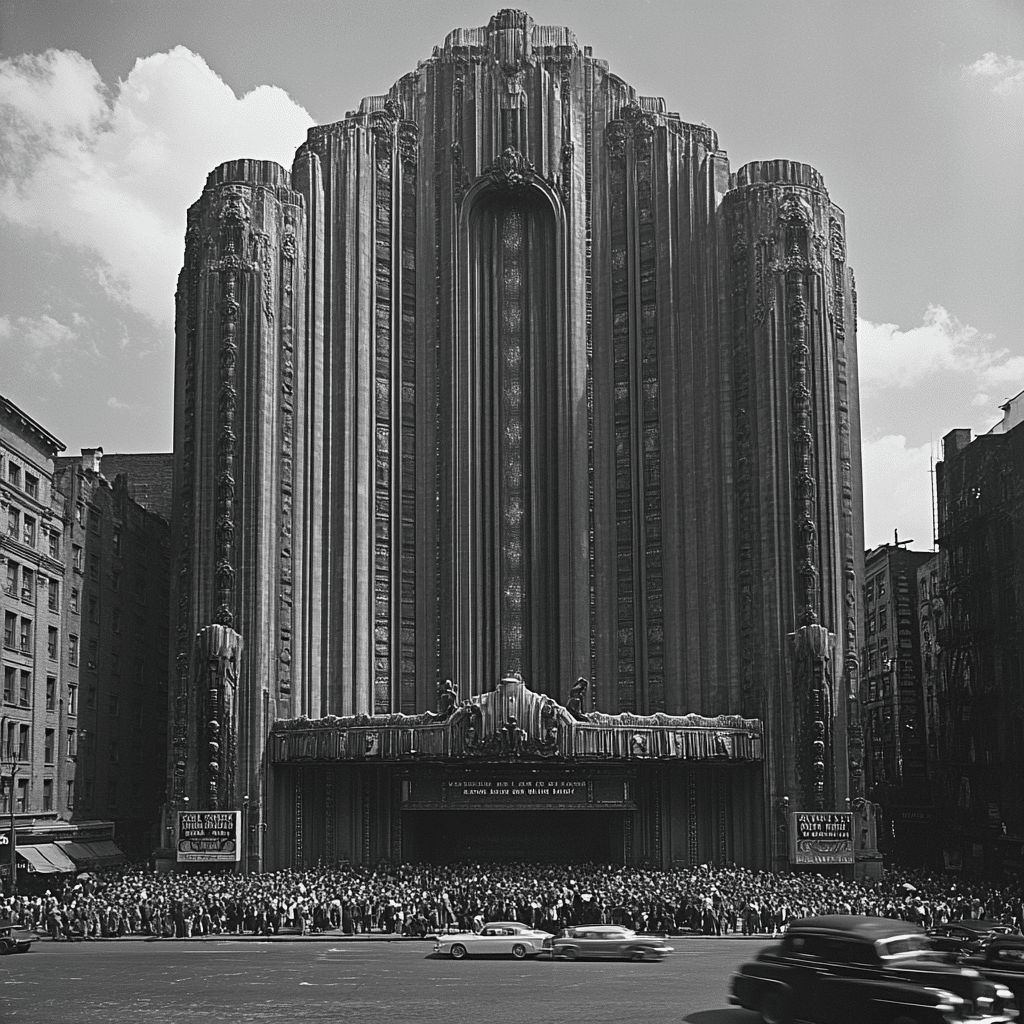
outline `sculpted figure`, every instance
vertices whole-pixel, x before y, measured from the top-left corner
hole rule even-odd
[[[451,716],[458,704],[458,694],[452,679],[445,679],[438,687],[437,699],[438,715],[443,720]]]
[[[588,680],[584,677],[580,677],[572,688],[570,694],[567,704],[567,709],[572,716],[578,720],[585,720],[585,714],[584,710],[586,693],[589,686]]]

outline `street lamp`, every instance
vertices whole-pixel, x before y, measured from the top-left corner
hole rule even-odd
[[[18,764],[17,756],[10,738],[0,758],[0,777],[6,768],[10,773],[9,800],[9,869],[10,873],[9,886],[9,895],[13,898],[16,894],[16,835],[15,812],[15,783]],[[0,736],[3,731],[4,720],[0,718]],[[14,734],[8,732],[9,737]]]
[[[248,862],[249,850],[248,825],[248,816],[250,796],[246,793],[242,799],[242,813],[240,847],[242,874],[247,876],[249,868]]]

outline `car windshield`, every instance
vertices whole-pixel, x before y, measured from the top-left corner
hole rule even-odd
[[[933,949],[926,935],[913,934],[904,936],[900,936],[878,941],[876,945],[879,955],[883,957],[891,957],[911,955]]]

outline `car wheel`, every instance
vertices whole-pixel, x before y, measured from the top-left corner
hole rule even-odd
[[[14,947],[12,945],[5,942],[6,943],[0,943],[0,955],[6,955],[12,952]]]
[[[767,1024],[789,1024],[791,1017],[788,996],[779,990],[770,990],[762,997],[760,1009],[762,1020]]]
[[[511,952],[513,957],[517,959],[524,959],[527,954],[527,948],[522,944],[516,944],[512,946]]]
[[[643,950],[636,949],[638,950],[632,950],[630,955],[630,959],[635,962],[645,961],[645,954]]]
[[[450,952],[450,954],[453,959],[460,960],[467,956],[467,951],[464,945],[457,943],[452,945]]]
[[[560,956],[565,959],[570,960],[574,960],[577,958],[578,952],[575,947],[566,947],[560,951]]]

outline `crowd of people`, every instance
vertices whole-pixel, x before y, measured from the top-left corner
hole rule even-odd
[[[10,918],[55,940],[82,940],[142,935],[161,939],[216,935],[334,932],[350,934],[374,932],[418,936],[453,930],[479,930],[487,920],[516,920],[553,932],[572,924],[615,923],[646,932],[716,934],[778,934],[793,918],[832,913],[849,913],[901,918],[927,927],[968,918],[998,920],[1024,931],[1024,887],[996,888],[935,875],[888,871],[879,882],[855,881],[820,874],[755,872],[743,868],[702,866],[668,871],[619,866],[493,863],[327,868],[248,875],[217,873],[158,873],[131,867],[81,876],[37,896],[24,895],[0,901],[0,918]]]

